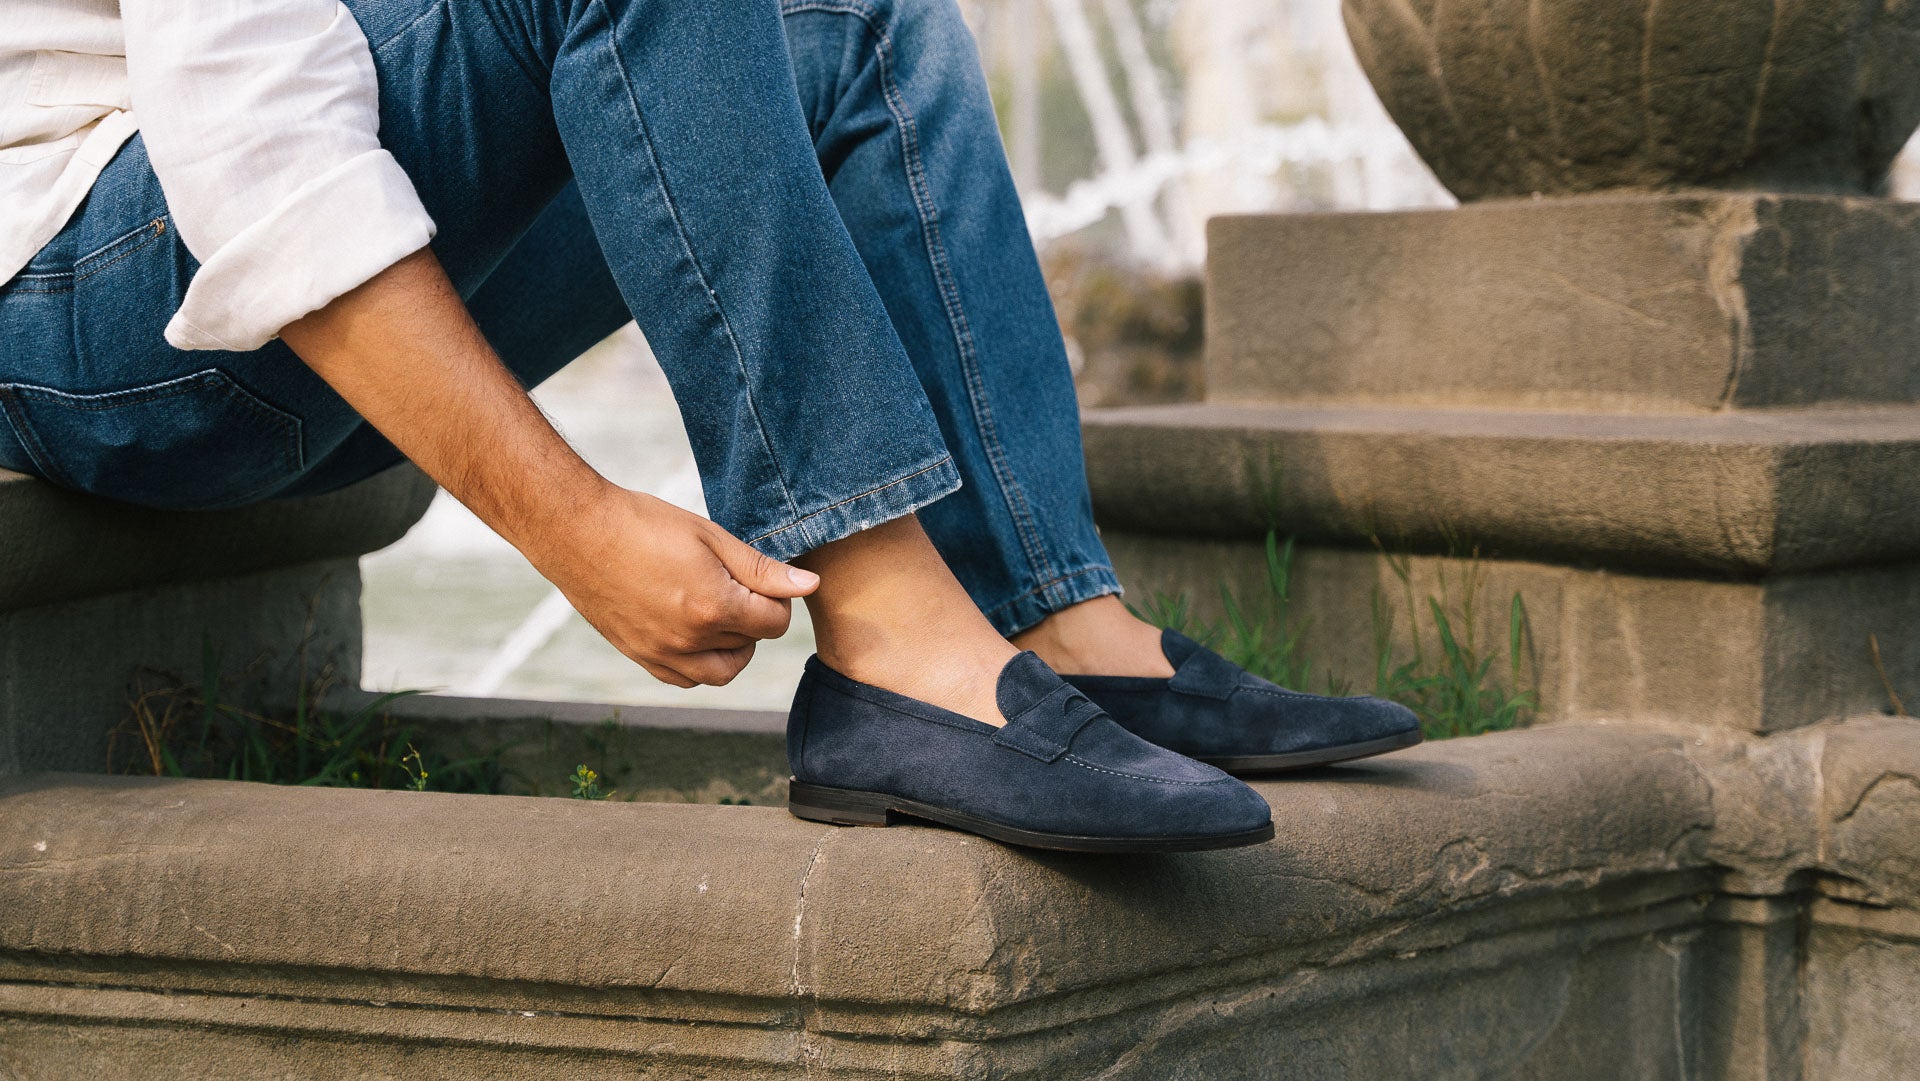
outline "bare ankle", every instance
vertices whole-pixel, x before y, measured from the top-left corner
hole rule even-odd
[[[847,676],[993,725],[1004,723],[995,702],[998,672],[1018,652],[985,620],[913,519],[909,516],[827,545],[793,562],[821,575],[821,586],[806,600],[814,625],[818,652],[823,662]]]
[[[1055,612],[1037,625],[1013,637],[1015,647],[1032,650],[1057,671],[1069,674],[1142,676],[1164,678],[1172,675],[1172,669],[1160,648],[1160,629],[1136,618],[1115,595],[1094,598]]]

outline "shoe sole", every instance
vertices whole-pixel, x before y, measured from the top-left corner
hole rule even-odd
[[[1158,838],[1129,838],[1071,835],[1021,829],[960,812],[884,793],[835,788],[789,780],[789,811],[801,819],[843,826],[886,827],[909,820],[951,827],[1012,845],[1063,852],[1127,854],[1212,850],[1257,844],[1273,839],[1274,829],[1270,822],[1255,831],[1194,837]]]
[[[1423,733],[1417,728],[1407,732],[1379,739],[1308,751],[1279,754],[1235,756],[1194,756],[1197,760],[1232,774],[1259,774],[1292,771],[1362,759],[1416,746],[1424,741]]]

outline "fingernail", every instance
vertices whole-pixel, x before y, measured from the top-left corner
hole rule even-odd
[[[788,573],[790,580],[797,586],[803,588],[810,588],[818,583],[819,579],[817,574],[798,568],[790,567]]]

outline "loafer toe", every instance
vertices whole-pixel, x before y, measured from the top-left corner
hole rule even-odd
[[[1290,690],[1256,676],[1170,628],[1163,632],[1162,647],[1176,674],[1168,679],[1089,676],[1064,676],[1110,714],[1117,723],[1145,739],[1233,773],[1262,773],[1313,767],[1371,756],[1416,745],[1423,739],[1418,717],[1403,705],[1373,696],[1331,697]]]

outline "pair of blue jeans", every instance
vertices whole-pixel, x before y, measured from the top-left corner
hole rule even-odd
[[[735,535],[782,560],[916,509],[947,562],[999,629],[1011,634],[1072,603],[1119,589],[1092,520],[1069,367],[1004,157],[972,39],[950,0],[346,0],[371,44],[380,81],[382,140],[412,178],[440,230],[433,247],[491,342],[524,383],[534,386],[633,317],[654,347],[684,416],[712,517]],[[331,490],[395,465],[400,455],[280,342],[250,353],[176,352],[161,335],[195,271],[137,136],[117,155],[66,229],[0,292],[0,464],[101,496],[167,508],[212,508]]]

